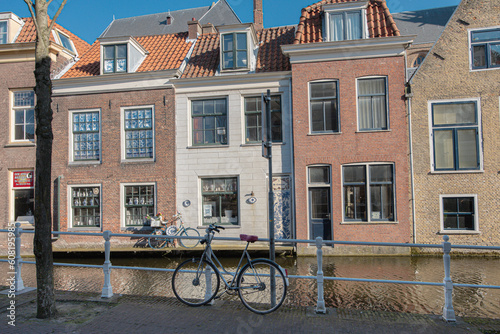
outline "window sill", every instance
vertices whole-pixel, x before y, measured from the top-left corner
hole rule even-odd
[[[341,132],[319,132],[315,133],[308,133],[307,136],[315,136],[332,135],[340,135],[343,133]]]
[[[480,231],[464,230],[442,230],[438,232],[435,234],[442,235],[480,235],[481,233]]]
[[[495,70],[499,70],[500,68],[500,67],[493,67],[489,68],[471,68],[471,70],[469,71],[474,72],[486,71]]]
[[[373,130],[359,130],[354,133],[379,133],[388,132],[392,132],[392,130],[390,129],[380,130],[376,130],[377,129]]]
[[[187,149],[205,149],[222,148],[229,148],[229,145],[227,144],[223,145],[206,145],[192,146],[188,146]]]
[[[99,227],[71,227],[67,229],[67,231],[72,232],[72,231],[76,232],[87,231],[97,232],[101,232],[103,230]]]
[[[480,169],[481,170],[455,170],[437,171],[431,171],[428,173],[432,175],[447,174],[479,174],[484,173],[484,170]]]
[[[131,159],[121,160],[121,164],[129,165],[140,164],[151,164],[155,163],[155,159],[147,158],[149,159]]]
[[[242,147],[261,147],[262,145],[262,143],[260,142],[258,143],[247,143],[239,145]],[[275,146],[282,146],[287,144],[284,142],[273,142],[272,145]]]
[[[344,221],[340,223],[342,224],[340,225],[380,225],[384,224],[395,225],[400,223],[397,221]]]
[[[71,167],[85,166],[94,165],[99,165],[103,162],[99,161],[94,161],[94,160],[92,161],[72,161],[68,163],[68,166]]]
[[[36,144],[33,142],[21,142],[17,143],[11,143],[4,145],[5,148],[16,147],[36,147]]]

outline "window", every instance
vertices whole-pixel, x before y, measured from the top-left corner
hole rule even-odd
[[[245,110],[246,132],[246,143],[254,143],[262,141],[262,97],[247,97],[245,100]],[[281,100],[281,96],[277,95],[273,95],[271,98],[271,103],[270,107],[271,111],[271,122],[272,142],[282,142],[282,119]]]
[[[229,69],[248,68],[247,38],[247,33],[232,33],[228,34],[222,34],[222,59],[223,69]]]
[[[33,91],[18,91],[13,93],[13,107],[14,129],[14,141],[34,141],[35,135],[35,120],[34,115],[35,99],[35,95]]]
[[[100,161],[100,122],[99,111],[89,111],[87,112],[73,112],[73,161]]]
[[[212,100],[202,100],[192,101],[193,138],[193,145],[227,145],[227,110],[226,99],[214,99]]]
[[[412,65],[412,67],[419,67],[422,63],[424,60],[426,56],[427,55],[418,55],[418,56],[414,61]]]
[[[473,101],[468,101],[464,102],[432,103],[432,127],[434,162],[434,170],[472,170],[480,168],[479,149],[479,130],[478,121],[477,102]]]
[[[7,26],[7,21],[0,21],[0,44],[4,44],[8,43],[8,33],[7,29],[8,25]]]
[[[138,107],[131,109],[124,109],[124,121],[125,143],[125,159],[152,159],[154,156],[154,146],[153,107]]]
[[[472,69],[480,69],[500,67],[500,28],[495,29],[491,29],[471,31],[471,40],[472,62]]]
[[[97,228],[101,226],[101,214],[100,205],[101,201],[100,194],[100,186],[79,186],[71,188],[72,227],[86,227],[84,228],[93,227]]]
[[[330,172],[330,166],[314,166],[308,168],[308,185],[309,207],[309,220],[311,240],[320,237],[326,240],[331,240],[332,236],[331,219],[331,206],[330,195],[331,191]]]
[[[238,182],[236,177],[232,177],[230,178],[205,178],[201,180],[202,196],[202,210],[203,224],[206,225],[211,224],[238,225]]]
[[[129,227],[150,225],[150,223],[146,218],[146,216],[154,216],[155,212],[155,190],[154,185],[124,185],[124,196],[125,218],[125,226]]]
[[[386,78],[372,78],[368,79],[357,79],[358,87],[358,113],[359,129],[360,131],[373,130],[388,130],[387,103]]]
[[[365,165],[357,165],[343,166],[344,210],[344,221],[395,221],[394,170],[393,165],[389,164],[367,164]]]
[[[57,35],[59,39],[60,43],[59,44],[63,46],[65,48],[74,53],[75,53],[75,50],[72,42],[70,38],[62,33],[58,31],[57,30]]]
[[[440,197],[441,201],[442,223],[443,230],[477,230],[476,203],[476,196],[465,195],[461,196],[450,196],[450,197],[441,195]]]
[[[108,45],[104,46],[104,68],[103,73],[118,73],[127,72],[127,44],[121,44],[119,45]]]
[[[310,95],[311,133],[334,132],[339,132],[339,124],[338,101],[337,95],[338,89],[336,81],[326,81],[322,82],[316,82],[310,83]]]
[[[24,170],[22,171],[12,171],[12,187],[14,208],[13,209],[13,219],[20,222],[27,221],[34,224],[34,170]]]
[[[363,38],[363,31],[362,10],[356,10],[354,11],[349,11],[341,12],[329,13],[328,17],[329,19],[328,26],[329,24],[329,33],[330,41],[354,40]]]

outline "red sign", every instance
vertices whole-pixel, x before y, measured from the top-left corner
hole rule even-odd
[[[17,172],[13,172],[13,187],[16,188],[34,187],[34,184],[33,171],[15,171]]]

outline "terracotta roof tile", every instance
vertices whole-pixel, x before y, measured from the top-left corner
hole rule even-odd
[[[294,42],[294,44],[313,43],[323,41],[322,30],[322,19],[321,14],[323,5],[335,3],[345,3],[357,1],[358,0],[323,0],[304,8],[303,7]],[[370,0],[366,12],[368,29],[370,38],[380,37],[399,36],[400,34],[388,8],[385,0]]]
[[[294,39],[295,31],[294,27],[281,27],[275,28],[264,29],[257,32],[258,41],[262,42],[259,47],[257,58],[256,72],[287,71],[291,69],[289,59],[281,51],[280,45],[288,44],[292,44]],[[205,77],[214,76],[218,70],[219,64],[219,53],[220,49],[219,38],[219,34],[215,33],[211,34],[205,34],[199,37],[187,66],[182,77],[184,78]]]
[[[15,42],[18,43],[25,43],[34,42],[36,39],[36,29],[32,18],[31,17],[27,18],[22,19],[25,23],[20,33]],[[86,42],[77,36],[61,26],[59,24],[55,23],[54,27],[70,37],[76,49],[79,56],[81,56],[89,49],[90,45]],[[56,42],[52,34],[50,36],[50,40],[55,43]],[[48,23],[50,24],[51,20],[49,19]]]
[[[186,42],[188,35],[187,33],[172,34],[137,37],[136,40],[148,53],[148,54],[136,72],[144,72],[170,70],[179,68],[187,55],[192,45],[192,42]],[[96,41],[87,53],[83,55],[79,61],[67,72],[63,76],[62,78],[93,76],[100,75],[100,42]]]

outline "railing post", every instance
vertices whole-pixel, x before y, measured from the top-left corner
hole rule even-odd
[[[103,265],[104,277],[104,284],[101,297],[104,298],[110,298],[114,295],[113,294],[110,275],[112,266],[110,260],[110,245],[111,231],[107,230],[109,231],[104,231],[103,236],[105,240],[105,261]]]
[[[206,288],[205,299],[211,298],[212,294],[212,271],[211,266],[207,265],[205,270]],[[211,255],[212,250],[210,248],[209,250],[206,255],[207,255],[207,261],[211,263]],[[214,303],[214,299],[213,299],[208,303],[205,305],[213,305]]]
[[[453,289],[453,284],[450,275],[450,259],[451,243],[449,243],[449,236],[446,235],[442,237],[444,241],[443,244],[443,256],[444,268],[445,276],[443,281],[444,285],[445,300],[445,304],[443,308],[443,319],[448,322],[456,322],[455,313],[453,307],[452,295]]]
[[[324,298],[324,279],[322,267],[323,259],[323,254],[322,247],[323,239],[320,237],[316,237],[317,257],[317,282],[318,298],[317,302],[316,313],[321,313],[325,314],[326,310]]]
[[[15,232],[14,230],[15,238],[15,259],[14,263],[15,277],[15,291],[18,292],[24,289],[24,284],[22,279],[21,270],[22,265],[21,250],[21,238],[22,228],[20,228],[21,223],[17,222],[15,224]]]

